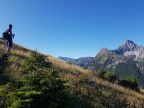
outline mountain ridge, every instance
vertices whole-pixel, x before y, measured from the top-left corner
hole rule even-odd
[[[98,71],[98,70],[103,68],[109,71],[115,71],[118,77],[116,78],[120,78],[132,75],[136,76],[137,80],[138,80],[139,84],[140,87],[144,87],[144,48],[143,46],[139,46],[132,41],[130,40],[126,40],[123,44],[118,47],[118,49],[112,50],[106,49],[108,48],[102,48],[98,54],[92,60],[85,63],[84,68],[94,71]],[[73,64],[81,66],[80,65],[76,63]]]

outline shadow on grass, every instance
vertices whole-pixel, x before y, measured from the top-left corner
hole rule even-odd
[[[8,64],[8,58],[3,57],[3,55],[0,55],[0,85],[7,83],[9,80],[8,76],[5,74],[5,69],[7,68]]]

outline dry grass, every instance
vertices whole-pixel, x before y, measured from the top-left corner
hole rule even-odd
[[[144,89],[140,89],[141,94],[144,94]]]
[[[88,70],[86,70],[82,68],[75,65],[70,64],[64,61],[57,58],[55,58],[51,56],[50,56],[47,58],[51,61],[52,61],[53,64],[58,68],[59,68],[72,71],[75,72],[79,72],[84,74],[85,72],[85,74],[91,72]]]
[[[107,95],[112,92],[115,91],[120,95],[127,98],[127,99],[131,105],[135,104],[136,108],[142,108],[142,104],[144,104],[144,90],[141,90],[141,93],[136,92],[125,88],[116,84],[108,82],[96,77],[93,73],[88,70],[86,70],[75,65],[73,65],[64,61],[53,57],[49,55],[45,55],[48,57],[49,61],[53,63],[54,67],[52,68],[58,69],[61,71],[60,75],[62,79],[68,80],[70,84],[72,84],[72,82],[75,82],[79,80],[81,76],[85,76],[88,80],[88,81],[92,81],[95,85],[101,85],[102,89],[103,89],[103,93],[104,93]],[[32,50],[30,50],[26,48],[22,47],[18,45],[14,45],[14,48],[13,48],[11,57],[9,59],[9,67],[8,71],[11,77],[16,78],[17,78],[20,76],[21,72],[20,73],[20,68],[23,63],[23,60],[29,57],[29,55]],[[3,52],[5,48],[4,45],[3,47],[4,42],[0,40],[0,48]],[[88,87],[94,90],[93,87],[93,85],[87,84],[87,87]],[[81,88],[83,92],[87,92],[87,88],[82,88]],[[75,86],[74,85],[70,85],[73,86]]]
[[[123,87],[113,83],[111,83],[96,77],[93,73],[93,72],[88,71],[90,70],[86,70],[77,66],[73,65],[70,64],[62,60],[57,59],[50,56],[48,57],[50,61],[52,61],[55,65],[56,66],[59,68],[64,69],[70,71],[72,71],[75,75],[78,72],[80,72],[79,76],[75,76],[72,74],[62,74],[63,79],[69,80],[73,80],[74,81],[78,79],[79,79],[80,76],[85,75],[88,79],[90,81],[96,82],[95,83],[100,85],[104,87],[104,88],[107,89],[102,91],[108,93],[110,91],[116,91],[120,94],[117,95],[121,95],[126,98],[127,98],[127,101],[128,99],[130,105],[136,104],[135,105],[135,107],[138,108],[142,108],[141,104],[144,103],[144,95],[140,93],[134,91]],[[144,89],[143,92],[144,94]]]
[[[130,104],[133,105],[135,102],[135,106],[138,108],[142,108],[141,104],[144,102],[144,94],[139,93],[129,89],[123,87],[116,84],[105,81],[99,78],[97,78],[91,75],[90,78],[92,80],[95,82],[104,86],[107,88],[107,87],[113,89],[111,90],[116,90],[118,92],[124,97],[126,97]]]

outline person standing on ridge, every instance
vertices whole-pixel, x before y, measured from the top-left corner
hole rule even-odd
[[[9,28],[4,32],[8,33],[9,37],[6,41],[7,48],[4,55],[6,57],[10,55],[11,50],[13,43],[13,39],[15,35],[15,34],[12,33],[12,28],[13,28],[12,24],[9,24]]]

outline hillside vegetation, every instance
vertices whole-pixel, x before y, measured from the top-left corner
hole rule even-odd
[[[144,47],[136,44],[132,41],[130,40],[126,40],[125,42],[116,49],[112,50],[110,50],[106,48],[102,48],[98,54],[94,57],[83,57],[76,59],[65,57],[59,57],[59,58],[68,62],[93,71],[99,71],[100,69],[104,69],[110,72],[115,72],[116,74],[116,79],[122,79],[125,77],[127,77],[134,76],[138,82],[138,86],[141,88],[144,88],[144,62],[143,64],[144,56]]]
[[[144,96],[142,92],[140,93],[127,89],[114,83],[111,83],[96,77],[96,75],[90,71],[68,63],[59,59],[53,57],[49,55],[45,55],[40,53],[20,46],[15,44],[12,51],[11,56],[6,59],[3,59],[2,56],[5,50],[4,41],[0,40],[0,85],[1,83],[0,90],[0,107],[5,108],[51,108],[63,107],[66,108],[124,108],[143,108],[144,104]]]

